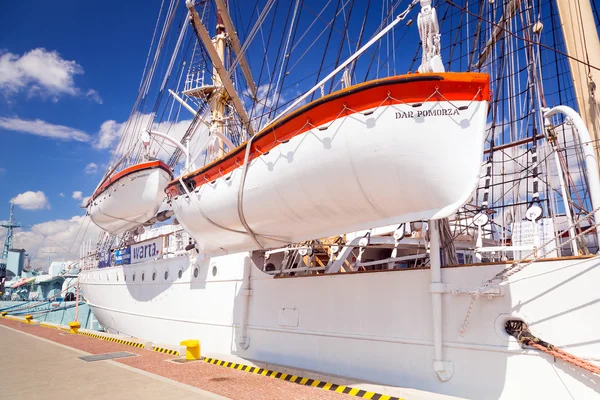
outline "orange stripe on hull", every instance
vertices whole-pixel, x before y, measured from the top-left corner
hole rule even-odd
[[[380,79],[352,86],[316,100],[296,110],[266,127],[254,137],[249,157],[251,160],[271,150],[279,144],[316,127],[326,125],[340,116],[345,116],[386,105],[407,103],[412,104],[430,101],[490,101],[489,82],[489,75],[480,73],[441,73],[439,74],[411,74]],[[200,186],[232,171],[243,164],[247,141],[221,158],[203,167],[184,176],[183,180],[189,185],[193,179],[195,188]],[[173,180],[165,190],[169,196],[179,195],[179,180]]]

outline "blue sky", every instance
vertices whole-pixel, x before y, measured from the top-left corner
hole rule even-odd
[[[48,253],[55,260],[75,259],[82,242],[93,242],[99,230],[82,218],[86,211],[80,207],[82,200],[93,191],[101,177],[111,156],[110,148],[116,139],[119,123],[127,120],[135,99],[161,1],[130,2],[106,1],[99,3],[66,0],[58,3],[42,1],[4,2],[0,14],[0,175],[0,220],[7,219],[11,198],[15,204],[16,219],[27,228],[15,233],[13,247],[28,249],[34,266],[45,267]],[[4,242],[4,232],[0,232],[0,241]]]
[[[32,87],[40,84],[33,79],[28,79],[24,86],[16,90],[8,89],[8,82],[0,86],[0,117],[30,121],[38,119],[49,124],[66,126],[90,135],[83,142],[42,137],[0,128],[3,143],[0,154],[0,219],[4,219],[11,199],[27,191],[42,191],[48,199],[49,207],[34,211],[17,210],[18,220],[27,225],[51,219],[66,218],[83,213],[78,201],[71,198],[75,190],[87,195],[93,190],[110,155],[107,149],[99,149],[93,146],[101,126],[106,121],[113,120],[121,122],[127,118],[135,98],[160,2],[147,1],[142,4],[118,1],[103,1],[102,5],[72,0],[58,3],[41,1],[4,3],[0,15],[0,50],[6,58],[8,52],[19,58],[36,49],[41,49],[33,62],[39,62],[41,70],[49,59],[45,54],[57,53],[61,60],[75,63],[71,82],[61,82],[59,87],[52,89],[41,88],[37,94]],[[90,174],[85,172],[86,165],[91,163],[98,165],[98,172]]]

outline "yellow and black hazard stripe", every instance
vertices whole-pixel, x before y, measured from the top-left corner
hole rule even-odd
[[[219,360],[212,358],[204,358],[204,361],[208,363],[255,374],[274,378],[306,386],[319,388],[330,391],[347,394],[356,397],[374,400],[404,400],[397,397],[367,391],[349,386],[339,385],[322,381],[274,371],[252,366]]]
[[[158,352],[175,356],[179,356],[179,352],[174,350],[153,346],[152,350]]]
[[[100,335],[80,331],[76,333],[83,335],[91,337],[98,339],[109,341],[134,347],[139,348],[143,348],[145,344],[116,338]]]

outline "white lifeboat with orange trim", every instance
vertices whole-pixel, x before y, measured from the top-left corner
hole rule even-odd
[[[87,211],[92,221],[102,229],[114,235],[118,234],[137,227],[154,217],[164,199],[164,191],[173,176],[171,169],[164,163],[160,161],[150,161],[137,164],[122,170],[103,182],[90,198],[87,205]]]
[[[250,140],[214,162],[170,183],[166,191],[177,219],[196,241],[201,252],[210,255],[281,246],[283,242],[291,243],[402,222],[448,217],[469,200],[478,183],[486,129],[489,94],[489,75],[478,73],[427,73],[391,77],[355,85],[312,102],[269,125]]]

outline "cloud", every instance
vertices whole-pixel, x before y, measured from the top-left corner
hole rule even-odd
[[[87,174],[95,174],[98,170],[98,165],[92,162],[92,163],[87,164],[84,169],[84,172]]]
[[[86,97],[91,101],[93,101],[99,104],[103,104],[103,100],[102,99],[97,91],[93,89],[89,89],[86,94]]]
[[[26,192],[22,193],[11,199],[11,203],[18,206],[22,209],[27,210],[32,210],[49,209],[50,207],[48,200],[44,193],[40,191],[35,192],[31,191]]]
[[[29,96],[39,96],[43,98],[50,98],[56,102],[61,95],[69,95],[74,96],[79,94],[79,89],[75,86],[74,77],[84,73],[83,69],[76,61],[63,59],[57,51],[49,51],[43,48],[36,48],[22,55],[6,52],[0,54],[0,87],[6,94],[15,94],[26,90]]]
[[[188,129],[192,121],[191,119],[183,120],[176,122],[163,122],[150,124],[153,114],[135,113],[130,120],[120,123],[114,120],[107,120],[102,123],[96,135],[92,135],[77,129],[65,126],[52,124],[41,120],[26,120],[18,118],[12,118],[0,117],[0,129],[24,133],[66,141],[76,141],[89,143],[93,147],[98,150],[113,149],[127,128],[127,142],[136,145],[141,145],[140,134],[145,127],[152,125],[152,129],[167,134],[179,142]],[[162,139],[152,140],[149,151],[150,156],[166,161],[174,150],[174,146]],[[194,150],[202,148],[208,137],[208,130],[205,125],[200,124],[191,141],[192,154],[195,155]],[[120,157],[126,149],[121,148],[117,151],[113,150]]]
[[[78,261],[80,254],[80,248],[82,244],[91,239],[93,244],[97,240],[100,229],[87,218],[83,216],[75,216],[69,219],[61,219],[49,221],[34,225],[30,229],[24,230],[17,230],[14,235],[13,244],[14,248],[21,248],[25,249],[32,259],[32,267],[47,269],[47,258],[49,254],[52,261],[67,260]]]
[[[126,141],[135,144],[140,145],[141,143],[139,139],[142,128],[131,129],[134,127],[146,127],[151,125],[150,121],[153,117],[153,114],[148,114],[134,113],[131,119],[120,123],[113,120],[107,120],[102,124],[98,135],[93,145],[97,149],[107,149],[115,146],[122,135],[127,134]],[[175,140],[180,141],[190,126],[192,119],[175,122],[162,122],[152,124],[152,130],[167,134]],[[159,138],[152,140],[149,151],[150,156],[166,161],[169,157],[174,149],[173,145]],[[202,148],[207,140],[208,130],[205,125],[201,124],[191,140],[192,155],[195,156],[197,152],[195,150]],[[117,157],[122,156],[125,149],[120,148],[117,152]]]
[[[117,122],[113,120],[108,120],[101,124],[100,130],[98,136],[93,145],[97,149],[106,149],[112,147],[120,137],[125,124]]]
[[[61,197],[65,197],[64,193],[60,192],[62,193],[59,193],[60,198]]]
[[[16,118],[12,118],[0,117],[0,128],[11,131],[30,134],[45,137],[68,141],[72,140],[82,142],[88,142],[92,140],[92,137],[83,131],[73,128],[61,125],[52,124],[38,119],[34,120],[27,120]]]
[[[272,110],[276,109],[286,103],[289,93],[283,93],[279,95],[276,93],[269,93],[270,85],[265,84],[259,86],[257,89],[257,97],[258,101],[254,107],[251,118],[254,122],[254,127],[256,131],[260,130],[262,127],[257,125],[262,119],[262,124],[266,126],[267,122],[266,114],[270,113]],[[274,113],[277,115],[283,110],[283,108]],[[250,97],[250,92],[246,91],[247,97]],[[248,103],[247,106],[250,107],[252,103]],[[304,102],[298,105],[299,108]]]
[[[82,192],[80,191],[74,191],[72,195],[72,198],[80,201],[80,205],[81,207],[85,207],[86,206],[88,201],[91,197],[92,196],[88,196],[84,197]]]
[[[88,202],[91,197],[92,196],[85,196],[87,197],[83,197],[80,203],[81,208],[82,207],[86,207]]]

